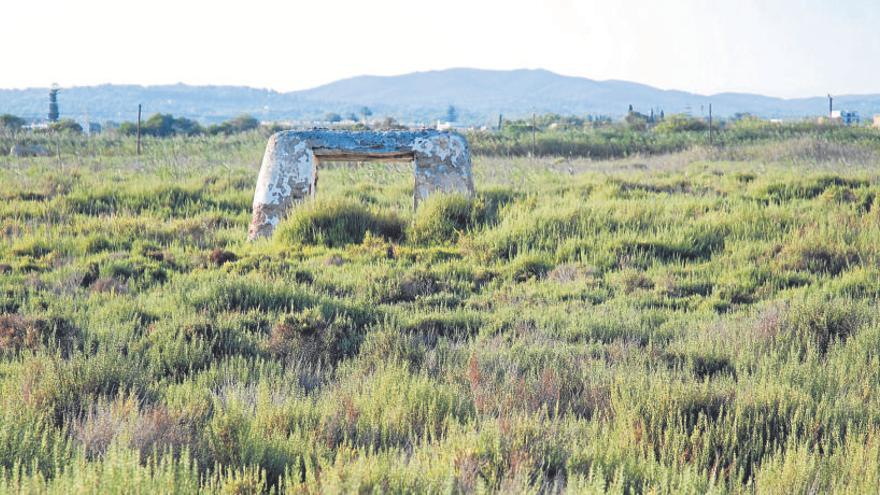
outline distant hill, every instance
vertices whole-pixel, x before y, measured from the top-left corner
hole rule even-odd
[[[362,76],[341,80],[312,89],[287,93],[239,86],[191,86],[182,84],[157,86],[105,85],[62,89],[59,98],[62,115],[84,120],[87,114],[93,122],[134,120],[138,103],[143,103],[145,115],[160,112],[193,118],[208,123],[227,119],[242,113],[250,113],[263,120],[317,120],[329,111],[347,116],[367,105],[373,112],[374,118],[390,116],[407,123],[429,123],[444,117],[448,105],[456,106],[462,123],[477,124],[496,122],[499,112],[510,118],[527,116],[532,113],[589,114],[617,117],[624,115],[630,105],[644,113],[662,110],[667,114],[689,112],[694,115],[705,115],[711,101],[715,115],[721,117],[746,112],[769,118],[795,118],[825,114],[828,101],[823,97],[792,99],[782,99],[753,94],[725,93],[708,96],[673,90],[663,90],[637,83],[613,80],[601,81],[560,75],[544,70],[521,70],[499,71],[472,69],[450,69],[393,76]],[[11,113],[35,120],[45,118],[48,87],[19,90],[0,90],[0,113]],[[864,118],[880,112],[880,94],[835,97],[835,108],[858,111]]]

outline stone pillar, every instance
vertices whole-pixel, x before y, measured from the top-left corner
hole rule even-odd
[[[290,208],[293,202],[309,197],[314,185],[315,171],[315,163],[313,151],[306,140],[298,138],[287,133],[276,133],[268,141],[258,178],[252,209],[252,219],[249,229],[249,240],[271,236],[275,228]]]
[[[445,193],[458,192],[472,197],[474,188],[468,144],[465,138],[459,134],[447,133],[439,133],[430,136],[417,138],[413,143],[415,181],[413,199],[414,208],[429,195],[436,192]]]

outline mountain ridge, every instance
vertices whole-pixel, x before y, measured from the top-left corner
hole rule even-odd
[[[582,77],[562,75],[543,69],[490,70],[465,68],[410,72],[392,76],[363,75],[346,78],[305,90],[286,92],[244,86],[171,84],[163,85],[106,84],[63,88],[59,97],[62,116],[97,121],[134,120],[138,103],[143,103],[146,115],[161,112],[192,118],[208,123],[227,119],[242,113],[250,113],[264,120],[320,120],[327,112],[358,115],[363,105],[372,109],[374,118],[390,116],[407,123],[429,123],[443,118],[449,104],[457,108],[461,123],[478,125],[497,121],[499,113],[510,118],[523,117],[535,113],[624,116],[630,106],[644,113],[663,111],[667,114],[686,112],[699,116],[707,114],[710,102],[717,117],[728,117],[738,113],[750,113],[767,118],[800,118],[821,115],[828,111],[825,97],[783,98],[740,92],[727,92],[705,95],[672,89],[662,89],[636,82],[620,80],[596,80]],[[0,89],[0,113],[11,113],[33,120],[42,119],[47,106],[47,88]],[[834,100],[837,108],[858,111],[864,119],[880,111],[880,94],[838,95]]]

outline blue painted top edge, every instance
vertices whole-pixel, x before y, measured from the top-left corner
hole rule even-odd
[[[307,141],[312,148],[322,148],[357,151],[392,152],[410,149],[416,139],[440,136],[455,136],[464,139],[459,133],[448,131],[441,131],[432,129],[416,130],[359,131],[344,131],[324,129],[313,129],[311,130],[293,130],[281,131],[272,136],[278,141],[288,140],[301,141]]]

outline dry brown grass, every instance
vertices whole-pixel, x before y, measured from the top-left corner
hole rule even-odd
[[[14,354],[26,349],[34,350],[41,344],[41,325],[36,321],[27,319],[17,314],[2,314],[0,317],[0,354]]]

